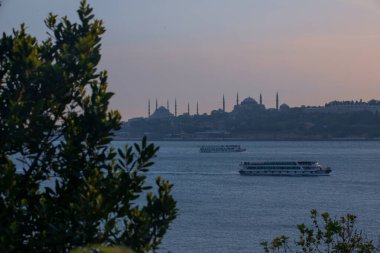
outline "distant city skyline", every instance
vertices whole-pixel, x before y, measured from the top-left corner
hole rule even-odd
[[[115,93],[110,106],[120,111],[124,120],[135,117],[147,115],[147,101],[151,99],[151,110],[154,111],[154,100],[158,97],[160,105],[165,106],[168,100],[172,106],[176,98],[178,105],[178,115],[187,112],[189,103],[191,112],[195,114],[197,100],[200,114],[207,113],[220,106],[220,97],[225,94],[227,112],[233,109],[237,90],[241,99],[250,96],[259,101],[260,92],[267,107],[276,108],[275,94],[278,90],[280,97],[280,104],[285,103],[291,106],[310,105],[322,105],[333,100],[365,100],[380,98],[380,3],[375,0],[322,0],[314,1],[292,0],[287,1],[269,0],[211,0],[207,1],[197,0],[187,1],[169,0],[151,1],[143,0],[135,1],[129,0],[99,1],[90,0],[97,18],[103,19],[107,30],[102,43],[102,60],[99,69],[106,69],[109,73],[109,89]],[[3,0],[0,9],[0,31],[9,33],[23,22],[27,24],[28,31],[40,39],[46,38],[46,29],[43,22],[49,12],[68,16],[75,21],[79,0],[58,1],[46,0]]]
[[[239,99],[239,92],[235,96],[235,100],[231,101],[227,101],[224,94],[222,96],[219,104],[207,111],[200,110],[201,108],[199,105],[199,100],[195,100],[194,104],[187,102],[182,103],[184,108],[178,112],[178,102],[177,98],[172,101],[166,99],[166,105],[158,103],[159,99],[156,97],[156,103],[155,108],[151,109],[151,98],[147,101],[145,114],[141,115],[137,115],[136,117],[142,117],[151,116],[158,108],[163,107],[167,109],[171,113],[175,116],[186,114],[194,115],[209,114],[215,110],[221,110],[227,112],[233,111],[235,105],[239,105],[241,101]],[[289,104],[281,100],[280,93],[276,92],[271,100],[275,101],[273,107],[269,106],[264,102],[261,92],[257,98],[253,96],[241,97],[242,101],[248,98],[254,99],[258,103],[256,104],[264,105],[266,109],[274,109],[278,110],[282,104],[289,105]],[[320,105],[304,104],[296,106],[289,106],[291,107],[303,107],[301,106],[310,107],[314,107],[325,106],[325,105],[339,100],[332,100]],[[359,99],[341,100],[343,102],[350,101],[362,103],[365,103],[376,98],[372,98],[368,100]],[[174,107],[170,107],[171,101]],[[228,108],[227,105],[231,105]]]
[[[223,94],[220,101],[219,105],[213,108],[209,111],[204,111],[200,110],[199,104],[199,100],[194,100],[195,104],[193,106],[191,102],[186,102],[185,105],[186,106],[185,110],[180,110],[181,114],[188,113],[189,111],[188,109],[194,108],[194,115],[199,114],[209,113],[214,110],[220,110],[228,112],[233,110],[235,105],[240,104],[239,97],[239,93],[235,93],[236,99],[231,102],[226,100],[225,95]],[[151,104],[151,99],[148,99],[146,106],[146,112],[148,116],[152,114],[156,110],[161,107],[165,108],[174,115],[177,115],[178,109],[178,103],[176,97],[172,102],[168,98],[166,101],[166,105],[158,103],[160,99],[156,98],[156,104],[154,109],[152,111]],[[285,102],[281,102],[279,98],[279,94],[275,92],[274,98],[275,106],[271,107],[266,107],[269,108],[278,109],[278,106],[282,104],[286,104]],[[262,94],[260,93],[258,98],[252,96],[242,97],[242,100],[249,98],[253,98],[257,103],[265,105]],[[171,102],[175,105],[171,110],[170,107]],[[143,116],[147,116],[145,115],[139,115],[136,117]],[[227,105],[231,105],[228,108]]]

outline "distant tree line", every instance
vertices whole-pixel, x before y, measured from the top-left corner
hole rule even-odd
[[[325,106],[338,105],[375,105],[380,106],[380,100],[377,100],[373,99],[366,102],[361,100],[357,100],[341,101],[333,101],[328,103],[327,102]]]

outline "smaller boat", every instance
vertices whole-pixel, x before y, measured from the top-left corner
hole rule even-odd
[[[241,162],[239,166],[239,172],[241,175],[256,176],[328,176],[331,172],[331,168],[323,166],[318,163],[319,162],[313,161],[266,161],[264,162]]]
[[[200,148],[200,152],[203,153],[221,153],[238,152],[243,152],[247,150],[239,145],[202,145]]]

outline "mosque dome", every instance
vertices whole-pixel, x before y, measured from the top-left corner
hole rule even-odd
[[[281,104],[279,108],[281,111],[285,111],[290,109],[290,106],[284,103],[285,104]]]
[[[168,109],[162,106],[156,109],[154,113],[149,117],[151,118],[168,118],[173,116]]]
[[[244,99],[241,103],[241,105],[254,105],[252,104],[256,105],[258,104],[256,100],[250,97],[248,97]]]

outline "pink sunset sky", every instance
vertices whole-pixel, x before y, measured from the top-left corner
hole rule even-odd
[[[380,1],[369,0],[183,0],[114,0],[106,1],[94,0],[90,2],[97,17],[103,19],[107,30],[103,42],[101,68],[109,70],[109,88],[115,93],[110,106],[120,111],[124,119],[147,115],[148,98],[153,106],[157,97],[159,105],[166,105],[168,99],[172,108],[176,97],[179,113],[185,112],[189,101],[193,114],[198,100],[201,114],[221,107],[223,93],[226,98],[227,111],[233,109],[237,91],[241,99],[250,96],[258,100],[259,94],[263,94],[263,102],[268,107],[275,107],[275,92],[279,91],[280,101],[291,106],[308,105],[321,105],[332,100],[359,100],[380,99]],[[46,38],[46,30],[42,21],[50,11],[73,18],[80,1],[68,0],[4,0],[0,10],[0,31],[8,33],[22,22],[26,22],[29,32],[41,39]]]

